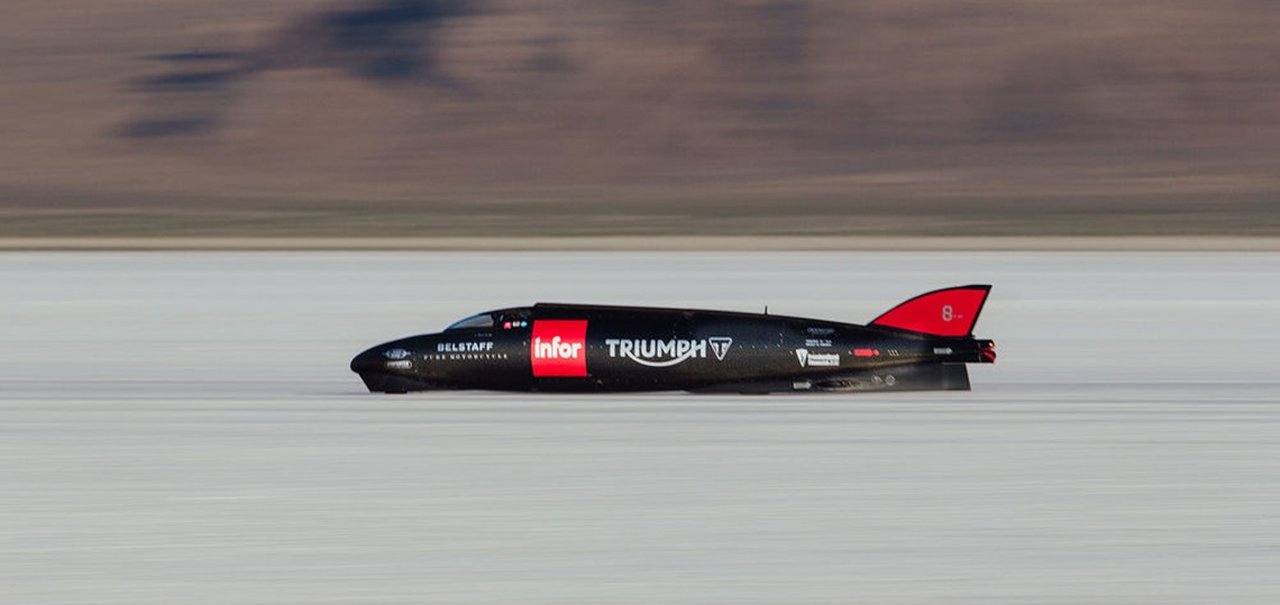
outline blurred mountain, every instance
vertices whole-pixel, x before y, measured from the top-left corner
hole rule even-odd
[[[0,210],[9,215],[4,234],[117,231],[132,223],[177,233],[311,230],[324,233],[429,232],[443,223],[482,233],[548,208],[592,218],[585,232],[661,231],[689,220],[713,230],[744,232],[1155,232],[1276,233],[1280,169],[1280,4],[1268,1],[1024,0],[612,0],[370,0],[360,1],[136,0],[10,0],[0,23],[0,163]]]

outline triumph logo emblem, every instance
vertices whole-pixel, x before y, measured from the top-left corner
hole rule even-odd
[[[718,361],[723,361],[733,341],[731,337],[712,337],[707,340]]]
[[[410,352],[404,349],[398,348],[384,351],[383,356],[391,360],[402,360],[410,356]]]
[[[723,360],[733,341],[728,337],[711,337],[713,338],[695,340],[685,339],[660,340],[652,339],[605,339],[609,357],[622,357],[644,366],[658,368],[673,367],[693,358],[706,358],[709,347],[718,360]]]

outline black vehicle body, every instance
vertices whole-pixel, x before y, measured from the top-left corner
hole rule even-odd
[[[975,339],[971,333],[991,286],[975,285],[930,292],[903,303],[866,326],[804,318],[722,311],[541,303],[532,306],[495,310],[468,318],[439,333],[411,337],[381,344],[358,355],[350,364],[371,391],[395,393],[439,389],[472,389],[574,392],[685,390],[699,392],[745,392],[891,390],[968,390],[970,386],[965,363],[989,363],[995,360],[994,342]]]

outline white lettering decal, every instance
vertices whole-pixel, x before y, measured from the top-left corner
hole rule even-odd
[[[457,343],[447,342],[447,343],[437,343],[437,352],[448,352],[452,353],[465,352],[482,352],[491,351],[494,346],[494,342],[465,342]]]
[[[813,353],[805,349],[795,349],[798,361],[802,367],[836,367],[840,365],[840,355],[835,353],[827,354]]]
[[[817,354],[811,353],[808,357],[808,365],[816,367],[835,367],[840,365],[840,358],[838,354]]]
[[[606,339],[605,344],[611,358],[619,357],[629,359],[636,363],[649,367],[671,367],[693,358],[707,358],[708,347],[713,351],[717,359],[723,361],[732,343],[732,339],[728,337],[715,337],[697,340],[681,339],[660,340],[652,339]]]
[[[535,358],[542,359],[576,359],[580,356],[583,344],[579,342],[569,343],[565,343],[561,342],[561,337],[557,336],[547,343],[540,337],[535,339],[534,344]]]

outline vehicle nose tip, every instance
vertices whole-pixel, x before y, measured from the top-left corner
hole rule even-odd
[[[412,367],[412,352],[404,348],[390,347],[384,345],[366,350],[352,359],[350,366],[352,371],[357,373],[376,372],[385,372],[389,370],[404,370]]]
[[[381,356],[377,351],[370,349],[359,354],[352,359],[350,363],[350,368],[353,372],[362,373],[380,370],[382,360]]]

